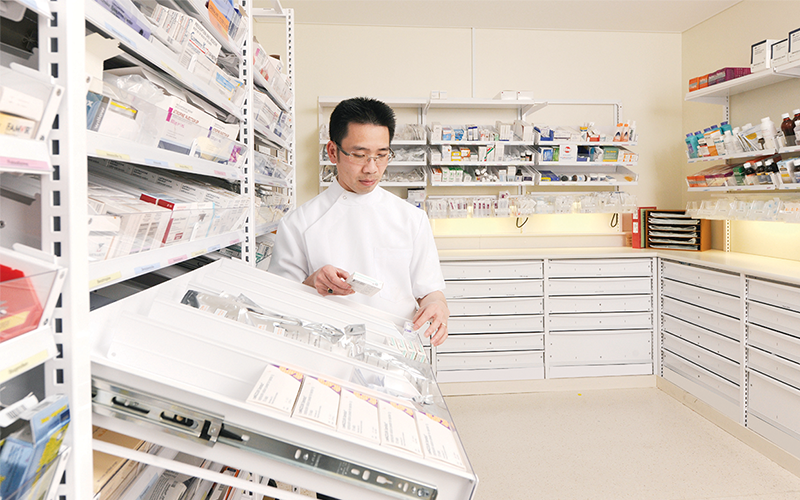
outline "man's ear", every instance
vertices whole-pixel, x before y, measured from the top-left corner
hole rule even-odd
[[[332,163],[336,164],[338,160],[337,154],[338,152],[338,148],[336,144],[332,141],[328,141],[326,147],[326,151],[329,159]]]

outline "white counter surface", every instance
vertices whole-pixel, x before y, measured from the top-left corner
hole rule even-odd
[[[701,252],[692,252],[646,249],[635,249],[628,247],[587,247],[582,248],[543,248],[521,249],[476,249],[442,250],[438,252],[442,262],[452,261],[534,259],[581,258],[656,257],[738,273],[751,276],[792,283],[800,285],[800,262],[791,260],[759,256],[750,254],[712,250]]]

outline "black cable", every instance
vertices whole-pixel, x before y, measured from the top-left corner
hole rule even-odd
[[[528,221],[528,217],[527,216],[521,225],[519,222],[520,218],[518,216],[516,219],[516,224],[515,222],[516,227],[521,229],[527,222]]]
[[[618,226],[619,222],[619,213],[613,213],[612,216],[610,223],[610,227],[614,228]]]

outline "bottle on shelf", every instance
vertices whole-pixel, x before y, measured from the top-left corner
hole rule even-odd
[[[753,166],[749,161],[744,164],[745,175],[746,185],[757,185],[756,176],[756,172]]]
[[[731,130],[725,130],[724,135],[724,143],[726,154],[733,154],[737,152],[736,143],[733,134]]]
[[[744,152],[744,148],[743,148],[740,135],[741,134],[741,130],[738,126],[732,130],[733,146],[733,153],[739,153]]]
[[[755,185],[765,185],[770,183],[769,180],[764,163],[758,160],[754,165],[754,169],[756,174]]]
[[[697,139],[694,134],[688,133],[685,140],[687,147],[689,158],[698,158],[697,143]]]
[[[709,156],[709,150],[707,146],[706,139],[702,131],[695,132],[695,137],[697,138],[698,146],[698,157],[705,157]]]
[[[720,128],[723,134],[727,133],[728,131],[732,131],[732,127],[730,126],[728,121],[722,121],[719,128]]]
[[[785,113],[780,117],[783,119],[781,125],[781,130],[783,134],[784,142],[785,146],[795,145],[795,134],[794,130],[795,126],[795,122],[789,113]]]
[[[761,126],[763,137],[764,142],[763,147],[765,149],[776,149],[777,143],[776,145],[775,138],[777,134],[774,123],[772,121],[769,117],[766,117],[761,119]]]
[[[765,161],[765,169],[768,180],[769,178],[769,183],[779,187],[780,181],[779,179],[780,175],[779,170],[776,164],[770,159]]]

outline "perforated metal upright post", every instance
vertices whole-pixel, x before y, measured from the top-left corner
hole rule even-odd
[[[53,170],[52,175],[42,177],[42,248],[56,256],[60,265],[69,269],[54,316],[55,339],[60,355],[45,365],[47,394],[65,394],[69,397],[71,421],[65,443],[72,451],[63,483],[59,485],[58,498],[66,500],[92,499],[92,464],[91,431],[92,420],[90,364],[87,321],[89,309],[87,241],[88,230],[86,206],[87,192],[86,120],[85,103],[86,94],[84,2],[72,0],[49,0],[54,19],[40,21],[40,68],[55,78],[65,91],[49,140]]]
[[[295,67],[294,32],[294,9],[284,9],[284,13],[286,17],[286,36],[287,58],[287,72],[292,98],[289,105],[291,121],[293,128],[293,133],[288,141],[289,147],[287,154],[287,161],[291,168],[290,187],[292,208],[297,206],[296,190],[296,175],[297,167],[295,161],[296,131],[296,100]]]
[[[244,118],[240,128],[242,140],[248,149],[243,168],[244,178],[241,182],[241,194],[248,196],[250,201],[244,229],[245,234],[241,247],[241,259],[253,266],[256,266],[256,228],[255,205],[254,136],[253,130],[255,123],[253,113],[254,91],[253,60],[252,47],[253,19],[251,15],[251,0],[241,0],[240,4],[247,14],[248,25],[247,32],[242,49],[243,57],[240,63],[240,77],[245,83],[245,97],[242,112]]]

